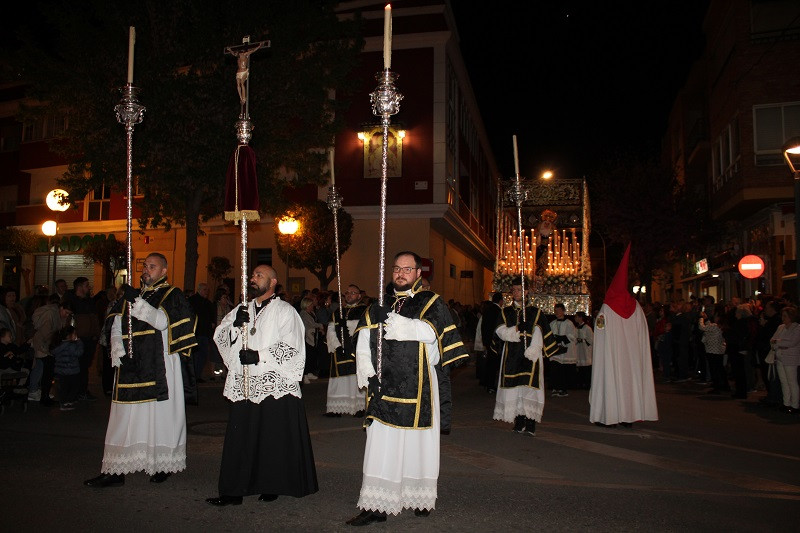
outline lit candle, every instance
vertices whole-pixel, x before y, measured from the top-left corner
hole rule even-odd
[[[334,148],[331,148],[329,152],[330,176],[330,181],[331,187],[335,185],[334,159]]]
[[[520,172],[519,169],[518,150],[517,143],[517,139],[516,135],[513,135],[512,140],[513,138],[513,150],[515,169],[515,175],[519,176]]]
[[[136,29],[132,25],[129,29],[129,48],[128,61],[127,84],[133,84],[134,59],[135,30]]]
[[[384,20],[384,46],[383,50],[384,60],[384,69],[390,69],[391,63],[391,41],[392,27],[391,8],[391,4],[387,4],[385,7]]]

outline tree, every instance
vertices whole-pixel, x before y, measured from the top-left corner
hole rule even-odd
[[[706,210],[702,208],[704,195],[688,191],[685,184],[678,180],[672,170],[646,155],[623,153],[606,162],[589,182],[593,223],[599,231],[609,239],[609,245],[616,244],[623,250],[628,243],[632,244],[630,263],[633,273],[644,286],[650,286],[654,271],[676,260],[680,253],[702,248],[707,236],[712,233]]]
[[[0,228],[0,250],[19,256],[28,253],[32,253],[38,250],[38,245],[39,237],[34,232],[27,230],[23,230],[13,227],[7,227],[5,228]]]
[[[290,0],[245,3],[232,0],[123,1],[119,0],[56,0],[41,8],[40,17],[31,17],[36,26],[22,34],[25,46],[12,57],[19,77],[31,83],[28,96],[39,105],[26,109],[25,118],[68,113],[70,126],[51,148],[68,159],[68,169],[58,182],[78,199],[102,184],[119,192],[125,191],[126,161],[124,128],[116,122],[113,110],[121,97],[116,90],[125,80],[128,25],[134,25],[137,32],[134,85],[141,87],[140,101],[147,109],[143,122],[135,127],[133,163],[142,198],[137,198],[140,227],[187,228],[184,288],[194,288],[198,257],[197,239],[202,223],[222,212],[226,166],[237,142],[232,128],[240,110],[235,81],[236,63],[233,57],[223,55],[224,47],[239,43],[243,35],[250,35],[252,41],[271,39],[271,47],[251,56],[250,87],[250,113],[256,128],[251,144],[258,155],[259,190],[264,212],[277,213],[284,204],[283,188],[324,182],[325,149],[341,126],[345,101],[331,97],[332,91],[349,88],[348,74],[357,60],[361,46],[359,18],[340,22],[333,10],[335,1]]]
[[[216,256],[211,258],[211,262],[206,266],[209,276],[214,280],[216,288],[221,285],[225,277],[229,274],[233,267],[230,261],[227,257]]]
[[[108,280],[115,280],[118,272],[127,266],[127,249],[126,245],[110,235],[107,239],[95,239],[83,247],[82,252],[86,264],[96,263],[102,265],[105,273],[108,275]]]
[[[317,277],[321,289],[327,290],[328,285],[336,276],[335,265],[336,261],[333,214],[325,202],[319,200],[307,205],[297,205],[287,210],[288,215],[294,217],[299,223],[298,231],[293,235],[282,235],[278,228],[279,219],[275,218],[274,227],[278,255],[285,263],[288,254],[288,266],[299,269],[305,268]],[[353,219],[344,209],[338,209],[338,228],[340,256],[350,247],[352,241]]]

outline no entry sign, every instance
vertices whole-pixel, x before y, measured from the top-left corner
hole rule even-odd
[[[747,255],[742,257],[738,264],[738,269],[741,275],[747,278],[752,279],[760,277],[764,273],[765,267],[763,260],[759,257],[755,255]]]

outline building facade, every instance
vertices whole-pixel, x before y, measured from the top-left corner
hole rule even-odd
[[[425,259],[425,273],[434,289],[446,298],[471,303],[485,299],[490,290],[495,257],[496,192],[499,174],[459,49],[458,35],[449,2],[442,0],[396,2],[393,6],[392,70],[398,74],[397,89],[404,95],[398,114],[392,117],[387,197],[386,248],[388,268],[395,251],[413,250]],[[346,211],[354,218],[353,245],[341,256],[342,283],[356,283],[374,297],[379,290],[380,138],[379,119],[372,114],[369,94],[376,88],[375,74],[382,69],[383,2],[354,1],[340,3],[336,10],[341,18],[360,13],[365,22],[365,44],[361,63],[352,74],[359,82],[346,119],[347,127],[337,135],[335,145],[336,184]],[[49,151],[48,140],[69,124],[53,116],[40,124],[22,125],[14,117],[25,90],[10,85],[0,104],[0,124],[7,147],[0,154],[0,187],[8,200],[1,205],[2,224],[41,233],[41,223],[56,217],[43,203],[67,164]],[[24,296],[37,284],[51,285],[55,275],[68,281],[82,274],[94,280],[95,290],[112,283],[99,265],[83,265],[82,245],[94,239],[126,240],[125,197],[121,191],[100,189],[75,204],[77,208],[58,214],[57,258],[51,241],[42,236],[39,252],[18,257],[7,254],[5,283],[17,286]],[[296,291],[319,286],[318,279],[305,270],[288,269],[277,255],[272,218],[249,224],[250,261],[271,263],[288,287]],[[218,218],[202,225],[204,235],[200,237],[197,282],[208,281],[206,267],[214,256],[229,257],[235,268],[230,278],[239,293],[239,228]],[[168,232],[157,230],[135,231],[132,238],[134,262],[139,264],[149,252],[162,252],[170,262],[169,277],[180,285],[184,274],[185,230],[178,228]],[[328,187],[310,187],[292,192],[292,198],[305,201],[327,198]],[[334,238],[306,228],[306,238]],[[125,142],[121,127],[119,142]]]
[[[662,287],[661,301],[709,294],[718,299],[747,298],[764,293],[779,295],[785,292],[794,294],[791,280],[795,272],[793,185],[791,173],[784,161],[781,148],[785,141],[800,134],[800,74],[794,66],[800,61],[800,4],[790,0],[761,1],[755,0],[711,0],[704,22],[705,48],[674,103],[664,144],[665,156],[692,195],[700,195],[707,200],[708,214],[716,229],[712,244],[703,251],[687,255],[671,274],[672,282]],[[753,281],[743,278],[736,267],[740,258],[748,254],[758,255],[765,263],[765,275]]]

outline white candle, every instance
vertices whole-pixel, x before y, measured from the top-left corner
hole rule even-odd
[[[384,69],[390,69],[391,63],[391,41],[392,27],[391,4],[387,4],[385,7],[384,20],[384,45],[383,49],[384,61]]]
[[[520,172],[519,171],[518,148],[517,147],[517,139],[516,135],[513,135],[513,150],[515,170],[515,175],[519,176]]]
[[[330,175],[331,181],[330,180],[331,187],[335,185],[334,161],[334,150],[333,148],[329,151],[330,171]]]
[[[127,84],[133,84],[134,57],[135,33],[135,27],[131,26],[129,29],[129,46],[128,61]]]

